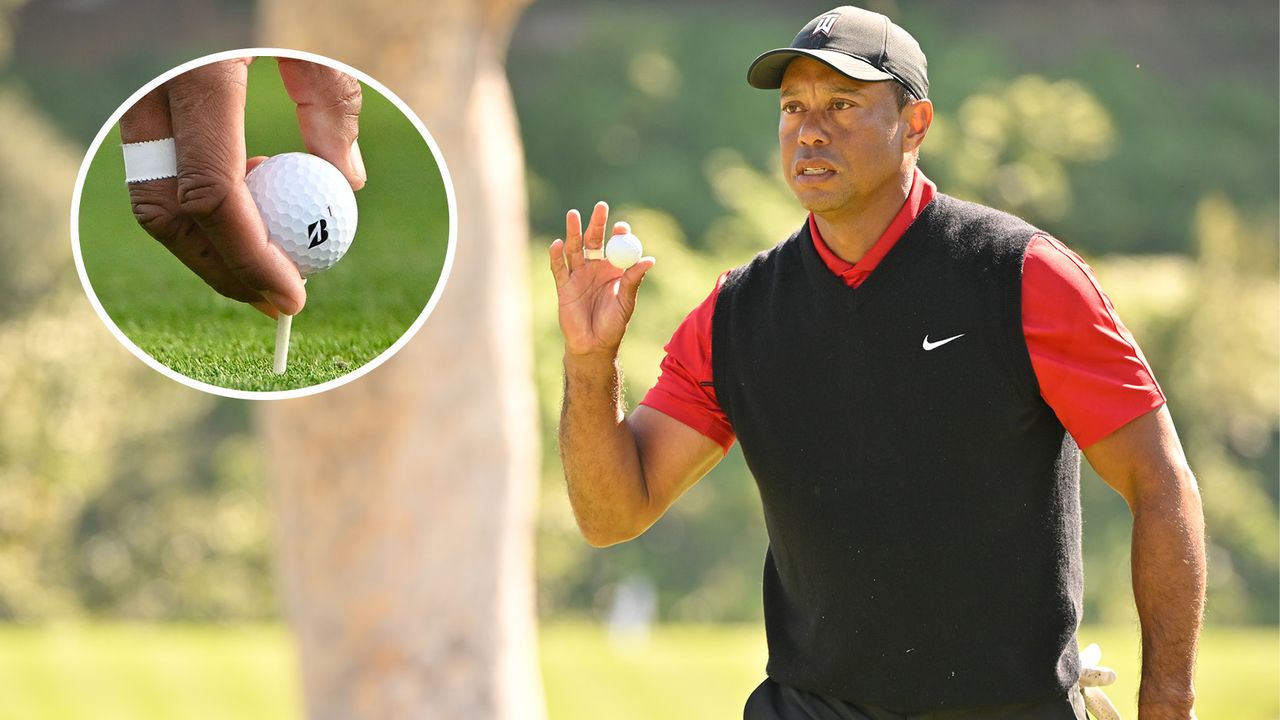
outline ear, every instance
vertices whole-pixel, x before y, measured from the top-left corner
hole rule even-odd
[[[906,130],[903,136],[903,153],[909,153],[916,151],[924,141],[933,118],[933,109],[931,101],[927,99],[910,101],[901,111]]]

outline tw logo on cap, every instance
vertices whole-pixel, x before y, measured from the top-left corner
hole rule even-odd
[[[812,33],[812,36],[824,35],[830,38],[830,33],[840,16],[839,12],[834,12],[820,16]]]

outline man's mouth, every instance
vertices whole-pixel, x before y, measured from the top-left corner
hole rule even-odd
[[[836,174],[837,171],[832,167],[824,162],[818,161],[798,161],[794,166],[796,175],[801,176],[812,177]]]

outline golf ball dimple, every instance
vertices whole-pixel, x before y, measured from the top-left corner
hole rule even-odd
[[[643,250],[641,243],[635,235],[628,233],[613,235],[606,244],[605,255],[609,262],[617,268],[625,270],[638,262],[642,256]]]
[[[347,252],[354,238],[358,216],[354,193],[342,172],[325,160],[313,155],[295,152],[276,155],[263,162],[246,177],[246,182],[271,240],[278,245],[297,266],[301,275],[305,277],[332,267]]]

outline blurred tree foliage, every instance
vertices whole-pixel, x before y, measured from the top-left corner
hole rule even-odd
[[[951,195],[983,201],[1042,225],[1062,221],[1073,203],[1069,178],[1070,166],[1092,164],[1104,159],[1111,153],[1115,132],[1109,115],[1092,92],[1080,83],[1068,79],[1051,82],[1039,75],[1022,75],[995,92],[980,92],[965,98],[953,115],[939,115],[930,131],[922,160]]]
[[[0,619],[32,620],[94,612],[134,618],[250,618],[275,613],[267,557],[269,526],[256,471],[256,450],[243,433],[246,422],[240,406],[217,402],[165,379],[139,363],[110,336],[85,299],[72,264],[66,225],[80,150],[62,138],[20,85],[0,83],[0,110],[8,130],[0,142],[0,308],[0,490]],[[6,28],[11,2],[0,8],[0,38]]]
[[[1276,227],[1275,158],[1234,163],[1229,153],[1206,159],[1170,149],[1171,138],[1230,146],[1235,127],[1262,126],[1262,145],[1277,134],[1275,112],[1254,101],[1257,91],[1222,83],[1184,84],[1158,130],[1132,121],[1128,108],[1175,92],[1173,82],[1152,76],[1117,75],[1116,66],[1092,75],[1013,74],[992,38],[958,36],[941,15],[904,18],[930,53],[937,116],[921,165],[942,190],[1018,213],[1086,252],[1160,378],[1204,493],[1211,542],[1210,619],[1221,621],[1276,622],[1277,594],[1278,351]],[[684,8],[665,16],[612,6],[582,10],[546,3],[531,10],[516,35],[509,64],[526,138],[537,251],[562,232],[562,212],[603,198],[615,202],[615,216],[629,220],[659,263],[642,288],[640,305],[622,349],[628,399],[633,406],[654,381],[665,341],[686,312],[709,293],[718,274],[787,236],[805,217],[777,174],[774,97],[746,87],[743,76],[754,51],[786,43],[797,17],[734,17],[732,32],[717,32],[719,11]],[[533,266],[537,358],[545,450],[539,572],[543,613],[603,612],[618,585],[638,575],[657,587],[661,617],[669,619],[752,619],[760,614],[759,577],[766,542],[753,482],[736,449],[640,540],[594,551],[578,537],[565,497],[555,444],[561,386],[560,346],[551,282],[543,262]],[[1130,517],[1123,500],[1088,470],[1084,482],[1087,616],[1095,620],[1133,617],[1128,561]],[[1096,67],[1107,58],[1082,48],[1065,66]],[[1197,98],[1218,103],[1215,114],[1177,112]],[[1239,19],[1213,29],[1224,36],[1247,31],[1247,22]],[[1115,254],[1136,250],[1160,252],[1141,256]]]
[[[1208,530],[1209,557],[1208,620],[1274,622],[1280,601],[1276,469],[1280,462],[1280,443],[1277,439],[1280,353],[1275,332],[1280,325],[1280,280],[1277,276],[1277,227],[1274,211],[1245,215],[1222,195],[1209,195],[1194,207],[1197,256],[1107,256],[1092,263],[1118,310],[1140,342],[1165,391],[1187,455],[1200,482]],[[1128,512],[1114,493],[1090,491],[1102,485],[1091,472],[1085,483],[1087,604],[1093,617],[1114,618],[1132,615],[1128,594]]]

